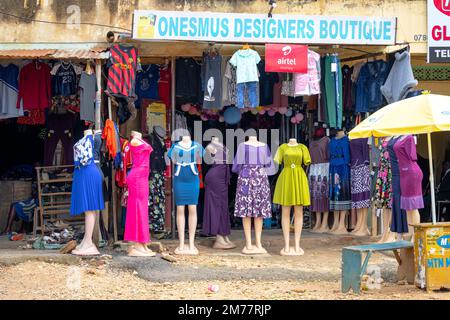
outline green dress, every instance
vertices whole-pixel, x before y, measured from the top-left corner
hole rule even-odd
[[[295,146],[291,146],[287,144],[282,144],[277,151],[274,160],[277,164],[283,164],[284,167],[278,178],[275,188],[273,203],[279,204],[283,206],[310,206],[310,195],[308,179],[302,165],[306,166],[311,163],[311,159],[309,151],[305,145],[299,144]]]

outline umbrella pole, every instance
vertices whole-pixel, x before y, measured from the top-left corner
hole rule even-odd
[[[433,163],[431,139],[431,133],[427,133],[428,146],[430,177],[430,185],[431,197],[431,201],[432,219],[433,225],[436,224],[436,213],[435,192],[435,184],[434,180]]]

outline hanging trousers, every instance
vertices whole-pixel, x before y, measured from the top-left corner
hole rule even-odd
[[[342,73],[340,65],[340,61],[338,57],[333,55],[325,57],[325,97],[327,113],[327,119],[330,128],[342,129],[343,110],[343,106]]]
[[[59,141],[61,141],[64,153],[64,165],[68,165],[73,164],[73,145],[74,145],[72,136],[73,132],[73,114],[67,114],[59,115],[56,114],[48,116],[47,127],[49,131],[47,138],[44,145],[44,166],[50,166],[53,164],[53,160],[57,145]]]

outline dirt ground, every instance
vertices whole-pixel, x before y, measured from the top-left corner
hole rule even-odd
[[[306,255],[299,257],[280,257],[281,242],[280,231],[266,232],[265,243],[269,255],[250,257],[239,254],[243,243],[237,241],[241,233],[233,233],[239,248],[226,252],[211,250],[211,239],[198,239],[198,246],[201,253],[198,257],[177,257],[175,262],[169,262],[161,258],[160,254],[152,258],[130,258],[122,250],[102,249],[103,257],[94,259],[80,259],[70,255],[61,255],[57,253],[42,253],[35,250],[0,250],[0,300],[17,299],[24,300],[47,299],[54,300],[77,299],[82,300],[105,299],[137,300],[158,299],[195,299],[250,299],[286,299],[305,300],[328,299],[334,300],[357,299],[419,299],[450,300],[450,291],[427,293],[411,285],[397,282],[396,275],[397,263],[394,257],[388,254],[374,254],[370,260],[369,267],[379,268],[382,281],[378,289],[365,290],[359,296],[353,293],[341,294],[341,251],[344,246],[372,241],[371,239],[356,239],[348,237],[330,237],[323,235],[306,234],[302,244]],[[176,246],[176,241],[163,241],[166,254],[171,253]],[[217,285],[219,289],[215,294],[207,289],[209,285]]]

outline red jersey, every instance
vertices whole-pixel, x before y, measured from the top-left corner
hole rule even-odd
[[[46,64],[41,62],[31,62],[23,67],[19,76],[19,90],[17,104],[18,110],[23,102],[23,110],[42,110],[50,107],[52,95],[50,67]]]
[[[171,104],[171,96],[170,92],[171,84],[171,69],[170,64],[166,67],[161,67],[159,72],[158,89],[158,93],[161,101],[165,104],[167,108],[169,108]]]
[[[108,74],[108,80],[107,89],[110,94],[128,97],[134,97],[135,95],[136,72],[141,69],[137,49],[134,47],[128,47],[117,44],[110,47],[110,62]]]
[[[132,162],[131,153],[129,145],[129,141],[121,138],[122,150],[122,165],[121,169],[116,171],[116,175],[115,178],[117,185],[118,186],[122,188],[126,187],[126,179],[128,170],[132,167]]]

